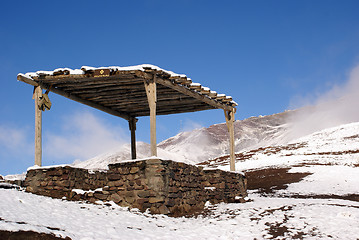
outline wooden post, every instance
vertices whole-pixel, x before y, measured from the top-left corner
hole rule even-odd
[[[231,171],[235,171],[235,152],[234,133],[234,110],[230,111],[226,111],[225,109],[224,113],[225,113],[226,122],[230,137],[230,169]]]
[[[39,107],[39,102],[40,98],[42,95],[42,90],[40,86],[36,87],[35,86],[33,98],[35,99],[35,165],[42,166],[42,112],[40,108]]]
[[[150,111],[150,128],[151,148],[151,155],[153,156],[157,156],[157,152],[156,133],[156,104],[157,100],[156,89],[156,76],[155,73],[152,80],[145,80],[144,83],[148,100]]]
[[[136,159],[136,125],[137,119],[135,118],[130,118],[129,123],[129,128],[131,132],[131,155],[132,159]]]

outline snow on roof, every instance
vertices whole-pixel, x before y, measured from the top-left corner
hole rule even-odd
[[[43,71],[29,72],[25,74],[19,73],[18,76],[27,77],[25,78],[31,79],[40,77],[45,76],[53,76],[61,74],[70,75],[84,75],[88,71],[92,71],[104,69],[109,69],[112,71],[145,71],[148,69],[159,71],[169,74],[172,77],[185,78],[189,82],[188,86],[193,87],[191,90],[195,91],[208,97],[213,98],[217,100],[220,98],[228,99],[225,94],[219,94],[215,97],[211,95],[216,95],[216,92],[209,89],[211,88],[201,86],[201,83],[192,83],[191,79],[184,74],[180,74],[172,72],[151,64],[143,64],[139,65],[122,67],[118,66],[100,67],[83,66],[79,69],[62,68],[58,68],[52,71]],[[239,105],[235,101],[231,100],[226,102],[225,104],[229,104],[235,107],[235,106]],[[211,96],[208,95],[210,92]]]

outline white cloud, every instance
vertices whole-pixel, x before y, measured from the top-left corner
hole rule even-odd
[[[199,129],[203,127],[203,125],[201,123],[194,121],[190,119],[185,119],[183,122],[181,119],[180,125],[181,123],[180,130],[182,132],[186,132],[191,131],[195,129]]]
[[[5,151],[11,154],[18,153],[20,148],[22,153],[30,151],[31,142],[30,144],[27,139],[28,135],[26,130],[25,129],[12,126],[8,125],[0,125],[0,147],[4,149],[4,153],[3,151],[1,151],[4,155]]]
[[[85,160],[99,154],[121,147],[124,143],[128,142],[128,136],[124,132],[121,127],[112,125],[105,121],[88,112],[82,112],[63,119],[60,135],[52,132],[45,133],[44,153],[48,159],[63,159],[67,158],[69,162],[73,161],[75,159]]]
[[[359,110],[358,106],[359,98],[359,65],[352,69],[348,77],[348,81],[342,86],[335,86],[325,93],[317,96],[312,106],[303,108],[298,111],[291,120],[294,124],[292,130],[294,136],[301,136],[323,129],[347,123],[359,121]]]

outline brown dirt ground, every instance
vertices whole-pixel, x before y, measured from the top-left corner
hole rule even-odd
[[[305,176],[311,175],[311,173],[287,173],[292,168],[266,168],[268,169],[263,169],[247,171],[245,172],[248,182],[248,190],[258,190],[259,193],[265,193],[267,194],[274,193],[274,190],[280,190],[288,188],[287,184],[298,182],[302,180]]]
[[[258,190],[258,193],[263,194],[274,194],[276,190],[281,190],[287,188],[289,184],[301,181],[305,177],[312,174],[310,173],[287,173],[292,168],[271,168],[255,170],[246,171],[245,173],[248,181],[248,190]],[[303,198],[328,199],[341,199],[346,200],[355,201],[359,202],[359,194],[335,195],[297,195],[282,195],[278,197]]]
[[[21,231],[13,232],[2,230],[0,230],[0,239],[3,240],[49,240],[70,240],[72,239],[68,237],[64,238],[57,237],[54,235],[53,234],[39,233],[31,231]]]

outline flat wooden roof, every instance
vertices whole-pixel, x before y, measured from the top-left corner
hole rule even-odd
[[[142,65],[127,67],[108,67],[94,68],[85,66],[80,69],[73,70],[66,68],[55,69],[54,71],[39,71],[34,73],[18,74],[17,79],[26,83],[46,89],[63,96],[128,120],[137,117],[150,115],[150,111],[144,84],[145,81],[155,81],[157,92],[157,100],[156,115],[163,115],[198,111],[219,108],[228,111],[235,111],[236,104],[231,97],[219,94],[197,83],[193,83],[191,79],[184,75],[176,74],[153,65]]]

